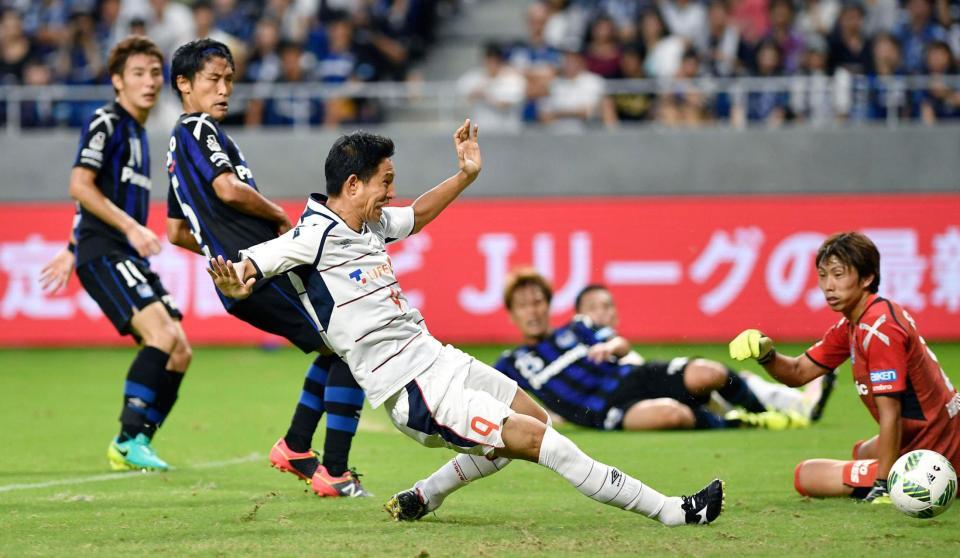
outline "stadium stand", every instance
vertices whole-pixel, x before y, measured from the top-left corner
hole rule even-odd
[[[487,0],[183,0],[1,0],[0,5],[0,86],[40,86],[43,90],[0,87],[0,122],[22,128],[76,127],[103,97],[79,86],[106,85],[105,56],[109,48],[129,32],[145,32],[169,55],[178,44],[202,35],[227,43],[236,53],[242,104],[232,109],[229,123],[250,126],[335,126],[426,119],[434,112],[410,110],[421,94],[449,105],[448,96],[463,106],[479,101],[485,71],[501,71],[477,61],[497,55],[525,79],[525,94],[519,112],[523,126],[507,123],[510,130],[540,125],[569,131],[650,122],[664,127],[821,125],[912,120],[929,124],[960,117],[960,82],[955,74],[960,46],[960,4],[949,0],[623,0],[537,0],[520,3]],[[440,30],[484,11],[486,37]],[[455,81],[473,67],[471,88]],[[504,108],[513,120],[518,108],[512,98]],[[68,87],[41,94],[55,84]],[[485,44],[492,36],[500,46]]]

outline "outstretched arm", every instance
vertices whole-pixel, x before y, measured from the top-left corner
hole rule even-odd
[[[776,352],[772,340],[757,329],[748,329],[740,333],[729,345],[730,357],[738,361],[742,361],[748,358],[756,359],[772,377],[789,386],[796,387],[804,385],[830,371],[819,366],[804,354],[798,357],[789,357]]]
[[[243,299],[248,297],[252,294],[257,272],[255,267],[250,260],[244,260],[235,265],[230,260],[226,260],[221,256],[210,259],[210,266],[207,271],[214,281],[215,285],[225,296],[236,299]]]
[[[275,223],[277,234],[281,235],[291,228],[291,223],[286,214],[280,206],[266,198],[255,189],[239,179],[233,172],[223,172],[214,179],[212,184],[218,198],[226,204],[242,213],[261,218]]]
[[[478,126],[472,124],[468,118],[462,126],[458,128],[453,137],[457,155],[459,169],[457,173],[422,195],[415,200],[412,205],[414,212],[414,227],[412,233],[418,232],[434,219],[476,179],[482,167],[482,161],[478,141]]]

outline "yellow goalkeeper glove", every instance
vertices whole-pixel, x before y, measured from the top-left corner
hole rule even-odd
[[[757,329],[747,329],[742,332],[733,340],[729,344],[729,351],[731,358],[740,361],[750,358],[756,359],[760,364],[764,364],[772,360],[775,355],[774,345],[772,340]]]

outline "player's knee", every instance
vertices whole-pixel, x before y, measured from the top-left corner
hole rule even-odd
[[[684,373],[686,387],[692,392],[699,393],[716,390],[722,388],[726,382],[728,373],[725,367],[721,364],[717,362],[705,359],[695,359],[688,364]]]
[[[527,456],[532,459],[539,455],[544,433],[547,427],[544,423],[529,415],[513,414],[504,422],[502,436],[504,442],[508,449],[517,454]]]
[[[180,336],[178,329],[171,319],[150,326],[145,328],[141,331],[141,336],[145,344],[149,346],[155,347],[168,353],[172,354],[177,347]]]
[[[170,369],[180,372],[186,372],[192,360],[192,348],[185,338],[181,337],[170,357]]]
[[[696,418],[691,408],[675,401],[674,403],[665,409],[665,413],[666,421],[665,428],[674,429],[686,429],[693,428],[696,424]]]

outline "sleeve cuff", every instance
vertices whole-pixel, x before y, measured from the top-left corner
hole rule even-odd
[[[809,351],[808,351],[803,354],[808,358],[808,359],[816,365],[828,371],[832,371],[835,369],[821,363],[812,357],[809,353]]]

